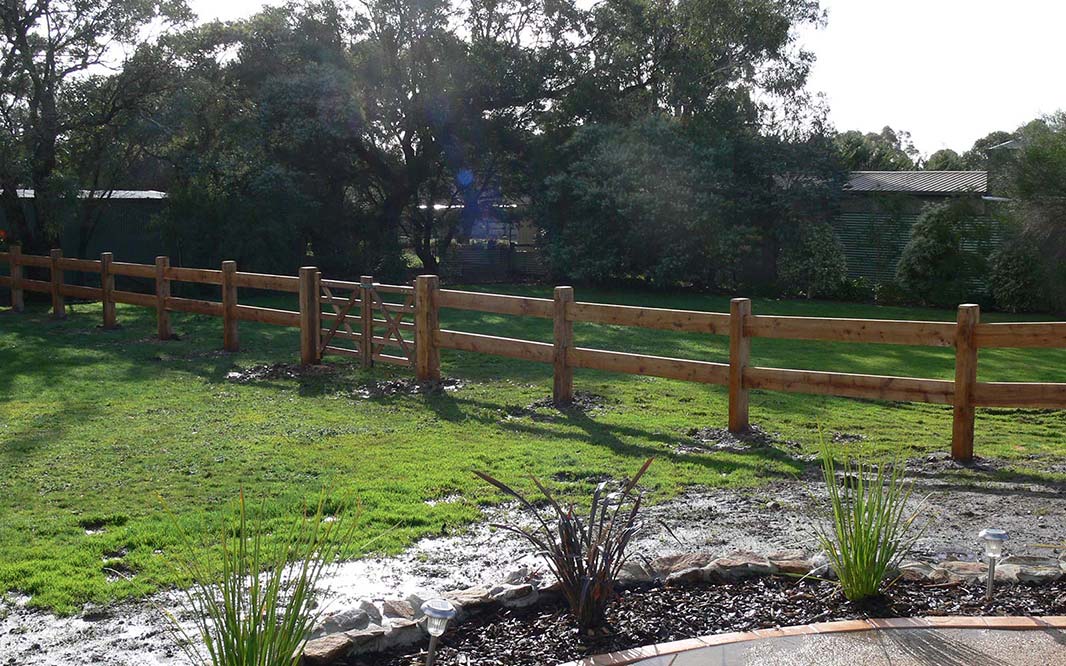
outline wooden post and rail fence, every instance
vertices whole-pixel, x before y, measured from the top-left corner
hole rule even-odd
[[[1066,322],[981,323],[978,305],[960,305],[956,322],[801,317],[752,314],[750,299],[733,299],[729,313],[638,307],[575,301],[573,287],[556,287],[552,299],[441,289],[436,275],[418,276],[413,286],[381,284],[364,275],[359,282],[323,279],[316,267],[301,267],[298,277],[242,272],[229,260],[218,270],[172,267],[167,257],[158,257],[154,266],[115,261],[110,252],[95,260],[64,258],[58,249],[46,257],[23,254],[17,245],[0,254],[0,263],[9,265],[8,276],[0,276],[0,288],[10,288],[12,310],[24,310],[24,291],[50,294],[52,317],[66,317],[65,297],[102,302],[102,327],[116,328],[116,302],[155,309],[159,339],[172,338],[169,312],[189,312],[223,319],[223,347],[228,351],[239,351],[239,321],[299,328],[301,363],[318,364],[326,354],[353,357],[365,368],[379,362],[413,367],[419,380],[439,381],[441,349],[496,355],[553,365],[553,400],[564,404],[572,399],[575,368],[659,377],[728,387],[728,427],[741,432],[749,426],[748,406],[750,390],[780,391],[868,399],[953,405],[952,457],[963,462],[973,458],[976,407],[1066,409],[1066,383],[978,382],[978,350],[985,348],[1066,348]],[[751,338],[768,338],[955,348],[955,380],[929,379],[761,367],[751,364]],[[730,337],[728,364],[579,347],[574,334],[575,322],[650,328]],[[440,309],[455,309],[553,320],[553,339],[551,343],[440,329]],[[298,295],[298,312],[239,304],[239,288],[286,292]],[[171,296],[172,281],[220,286],[221,302]],[[116,276],[154,281],[154,294],[115,289]],[[99,273],[100,288],[65,283],[65,272]],[[49,281],[27,278],[25,268],[49,271]]]

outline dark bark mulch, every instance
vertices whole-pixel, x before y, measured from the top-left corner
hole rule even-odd
[[[983,586],[935,586],[902,582],[890,589],[886,596],[872,603],[856,604],[847,601],[832,584],[773,577],[726,584],[710,584],[681,588],[650,587],[623,592],[609,614],[614,634],[603,638],[581,640],[561,601],[527,610],[505,611],[465,621],[442,637],[436,663],[442,666],[455,664],[529,666],[556,664],[595,654],[711,634],[850,619],[950,615],[1052,615],[1066,613],[1066,582],[1038,586],[1020,585],[1000,588],[991,603],[985,603]],[[424,663],[424,644],[387,653],[353,658],[348,666],[411,666]]]

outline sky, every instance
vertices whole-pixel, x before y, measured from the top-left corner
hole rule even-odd
[[[944,147],[963,152],[979,138],[995,130],[1012,130],[1038,116],[1066,108],[1066,0],[821,0],[828,13],[828,24],[821,29],[805,28],[799,32],[800,43],[817,55],[808,88],[825,94],[832,122],[840,130],[878,131],[886,125],[910,132],[915,145],[926,155]],[[252,13],[264,4],[263,0],[189,0],[200,19],[232,19]]]

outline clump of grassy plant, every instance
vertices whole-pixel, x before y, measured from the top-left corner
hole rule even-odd
[[[517,533],[534,545],[544,557],[568,603],[571,614],[584,634],[594,634],[606,626],[606,611],[615,594],[615,582],[622,567],[628,559],[627,549],[638,528],[637,518],[642,502],[642,494],[636,492],[636,485],[654,460],[649,458],[632,478],[624,482],[617,492],[608,492],[607,483],[600,483],[593,494],[587,515],[581,515],[571,503],[564,508],[534,475],[529,477],[547,500],[554,515],[553,527],[527,498],[514,489],[483,472],[475,472],[480,478],[518,500],[523,509],[535,518],[536,525],[531,531],[510,525],[494,525],[499,528]]]
[[[910,550],[923,531],[914,524],[927,502],[923,498],[913,512],[908,512],[907,505],[913,494],[913,484],[904,478],[902,461],[876,465],[847,459],[842,466],[843,478],[838,482],[837,467],[830,447],[823,440],[821,452],[822,471],[829,495],[830,520],[816,528],[818,538],[838,579],[840,587],[848,600],[859,601],[879,595],[889,574]]]
[[[306,640],[322,611],[316,588],[325,569],[336,561],[351,538],[354,521],[341,512],[327,516],[327,501],[324,495],[313,512],[306,508],[302,515],[279,533],[268,536],[260,510],[254,519],[249,517],[243,490],[237,502],[236,517],[222,520],[220,536],[221,561],[217,563],[205,557],[174,519],[175,524],[186,544],[187,555],[176,564],[182,576],[193,581],[192,586],[184,590],[184,607],[193,615],[195,629],[192,636],[173,613],[166,612],[173,638],[192,663],[204,666],[293,666],[299,663]]]

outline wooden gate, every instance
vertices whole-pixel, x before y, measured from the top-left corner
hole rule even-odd
[[[413,367],[416,359],[414,325],[414,287],[375,283],[371,276],[364,276],[359,283],[321,279],[321,325],[320,356],[332,354],[359,358],[363,367],[369,367],[377,362]]]

